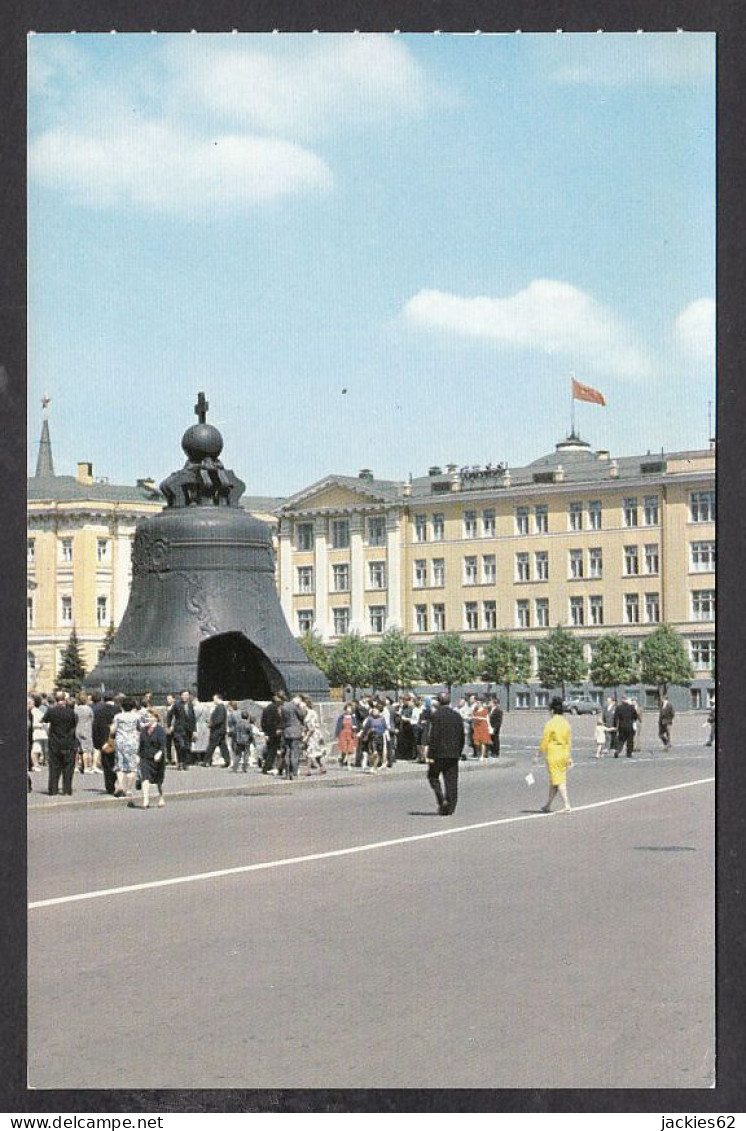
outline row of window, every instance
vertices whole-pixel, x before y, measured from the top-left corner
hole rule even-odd
[[[107,627],[111,619],[108,598],[104,596],[98,596],[96,603],[96,622],[99,627]],[[72,595],[63,595],[60,599],[60,623],[72,625],[73,621],[73,612]],[[30,595],[27,599],[27,627],[33,628],[35,623],[35,600]]]
[[[367,588],[377,590],[385,590],[387,586],[386,561],[369,561],[368,566],[368,581]],[[315,590],[315,575],[313,566],[301,566],[296,568],[296,594],[313,594]],[[350,563],[341,563],[332,565],[332,592],[346,592],[350,590]]]
[[[372,516],[365,519],[364,536],[366,543],[370,546],[385,546],[387,539],[386,520],[385,516]],[[350,520],[346,518],[331,520],[330,528],[331,546],[335,549],[345,549],[350,547]],[[305,552],[313,550],[315,537],[315,522],[296,522],[294,526],[295,544],[296,550]]]
[[[58,560],[62,563],[68,564],[73,562],[73,537],[65,537],[58,540]],[[110,560],[110,552],[111,540],[106,538],[97,538],[96,546],[97,561],[104,564]],[[34,563],[36,558],[36,538],[27,538],[27,563]]]

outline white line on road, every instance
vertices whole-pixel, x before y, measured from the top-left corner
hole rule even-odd
[[[30,910],[131,893],[208,880],[345,856],[493,827],[546,818],[546,814],[538,812],[462,826],[445,828],[435,831],[340,849],[207,872],[82,893],[32,902],[27,905]],[[575,807],[575,813],[704,784],[714,783],[714,777],[707,778],[608,799]]]

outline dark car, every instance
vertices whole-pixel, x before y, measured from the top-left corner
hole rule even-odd
[[[565,712],[573,715],[594,714],[600,709],[598,704],[588,697],[580,696],[575,697],[570,697],[563,701],[563,707]]]

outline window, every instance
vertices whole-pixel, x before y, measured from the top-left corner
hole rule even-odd
[[[515,698],[515,705],[516,709],[526,710],[530,708],[530,693],[526,691],[517,691]]]
[[[477,512],[474,510],[465,510],[463,517],[463,534],[464,538],[477,538]]]
[[[644,524],[647,526],[658,525],[659,521],[659,500],[657,495],[644,497]]]
[[[645,573],[650,574],[658,574],[659,570],[659,549],[658,544],[647,544],[644,548]]]
[[[496,584],[496,558],[494,554],[482,555],[482,581],[486,584]]]
[[[109,540],[104,538],[97,538],[97,561],[100,563],[108,560],[109,544]]]
[[[61,601],[61,620],[64,624],[72,623],[72,596],[62,596]]]
[[[428,632],[428,614],[427,605],[423,604],[415,605],[415,617],[416,631],[421,632]]]
[[[100,596],[97,598],[96,609],[96,620],[99,627],[106,625],[109,619],[108,614],[108,604],[106,596]]]
[[[427,516],[424,514],[417,514],[415,517],[415,542],[423,542],[427,541]]]
[[[636,594],[626,594],[624,597],[624,617],[625,623],[632,624],[638,624],[640,619],[639,602],[639,596]]]
[[[71,563],[73,560],[73,542],[72,538],[63,538],[61,541],[61,561],[64,563]]]
[[[477,572],[477,556],[468,556],[463,559],[464,569],[464,584],[469,585],[476,584],[478,579]]]
[[[629,528],[638,526],[638,501],[636,497],[629,497],[624,499],[623,510],[623,520],[624,526]]]
[[[570,621],[571,625],[578,627],[584,625],[584,600],[582,596],[570,597],[569,603]]]
[[[529,508],[525,506],[518,506],[515,513],[516,533],[519,535],[528,535],[529,531]]]
[[[596,626],[602,626],[604,622],[603,615],[603,600],[602,596],[595,595],[589,597],[590,624]]]
[[[422,588],[427,586],[427,561],[424,559],[418,559],[413,562],[414,574],[413,584],[415,588]]]
[[[482,521],[483,537],[494,537],[496,533],[496,522],[495,509],[493,508],[483,510]]]
[[[370,546],[382,546],[386,544],[386,520],[384,516],[368,517],[367,524],[367,541]]]
[[[336,549],[345,549],[349,548],[350,542],[350,525],[348,519],[334,519],[332,522],[332,547]]]
[[[695,523],[700,522],[711,522],[715,521],[716,512],[715,491],[705,491],[701,492],[693,492],[690,496],[690,520]]]
[[[624,572],[625,576],[635,576],[639,574],[639,569],[638,546],[624,546]]]
[[[368,561],[369,581],[369,588],[381,590],[386,588],[386,565],[385,561]]]
[[[592,530],[600,530],[602,523],[602,505],[600,500],[591,500],[588,505],[588,512],[589,528]]]
[[[444,632],[446,629],[445,604],[435,604],[432,606],[433,622],[433,630],[436,632]]]
[[[691,641],[691,658],[693,667],[697,670],[712,670],[715,664],[715,643],[714,639],[700,639]]]
[[[314,621],[314,613],[312,609],[299,609],[297,612],[297,619],[299,632],[301,635],[312,632]]]
[[[715,541],[699,541],[690,543],[691,555],[691,569],[696,572],[710,572],[715,570],[716,555]]]
[[[602,562],[602,548],[591,548],[589,551],[589,576],[592,578],[601,578],[603,569]]]
[[[34,628],[34,601],[33,597],[27,597],[27,628]]]
[[[582,530],[582,526],[583,510],[581,502],[570,502],[568,510],[569,529],[572,531],[578,531]]]
[[[334,607],[332,610],[333,615],[334,633],[337,636],[343,636],[347,634],[349,630],[350,616],[350,610],[347,605],[342,607]]]
[[[536,627],[541,628],[547,628],[549,625],[549,603],[547,598],[539,598],[534,601],[535,609],[535,619]]]
[[[582,549],[571,549],[568,554],[569,560],[569,573],[568,575],[570,579],[580,579],[584,577],[583,553]]]
[[[521,582],[530,581],[530,576],[529,556],[528,552],[521,552],[516,554],[516,581]]]
[[[497,619],[496,600],[483,601],[483,625],[486,630],[494,631],[497,627]]]
[[[545,690],[536,691],[535,698],[535,706],[538,708],[548,708],[549,702],[549,692]]]
[[[373,606],[369,606],[369,618],[370,630],[372,634],[382,634],[385,629],[385,625],[387,608],[383,605],[377,605]]]
[[[518,600],[516,603],[516,624],[518,628],[530,628],[530,608],[528,600]]]
[[[538,551],[534,553],[535,576],[536,581],[547,581],[549,577],[548,551]]]
[[[332,565],[332,589],[336,592],[344,592],[349,591],[350,585],[350,568],[348,563]]]
[[[27,563],[35,563],[35,539],[29,538],[27,541]]]
[[[690,688],[690,707],[694,710],[700,710],[702,707],[702,696],[700,688]]]
[[[701,621],[713,621],[715,618],[715,590],[707,589],[709,590],[692,590],[691,597],[692,615],[693,619]]]
[[[445,525],[443,513],[434,513],[432,516],[433,538],[434,541],[440,541],[444,540],[444,529]]]
[[[432,559],[433,583],[433,587],[444,587],[445,583],[445,559]]]
[[[535,522],[535,532],[538,534],[544,534],[548,533],[548,505],[540,504],[535,507],[535,512],[534,516]]]
[[[645,619],[646,623],[659,623],[660,619],[659,597],[659,593],[647,593],[644,598],[645,604]]]
[[[473,631],[478,629],[478,606],[477,602],[466,602],[464,606],[464,623],[465,629]]]
[[[314,544],[314,524],[311,522],[304,522],[295,524],[295,538],[296,550],[305,552],[313,550]]]
[[[314,592],[314,570],[312,566],[301,566],[297,568],[297,587],[296,592],[300,594],[308,594]]]

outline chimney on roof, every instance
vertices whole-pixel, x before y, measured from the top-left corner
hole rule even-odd
[[[609,450],[601,449],[596,451],[596,456],[598,460],[603,461],[608,461],[610,457],[610,453]]]
[[[373,473],[371,469],[364,468],[359,471],[358,478],[365,481],[369,482],[373,482],[374,478]]]
[[[431,478],[438,477],[442,475],[442,470],[439,466],[435,465],[430,467],[428,471],[428,476]]]
[[[562,464],[558,464],[555,474],[555,481],[560,482],[564,481],[565,477],[565,472],[564,468]]]
[[[94,482],[93,478],[92,463],[85,461],[79,461],[77,464],[77,469],[76,480],[79,484],[86,485],[90,485]]]
[[[618,462],[615,458],[613,461],[612,459],[609,473],[611,477],[617,478],[619,475],[619,471]]]

